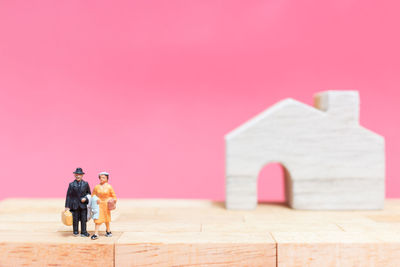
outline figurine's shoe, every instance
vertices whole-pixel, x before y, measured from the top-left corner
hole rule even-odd
[[[91,236],[92,241],[93,240],[98,239],[98,235],[94,234]]]
[[[83,233],[81,233],[81,236],[84,237],[88,237],[91,235],[87,232]]]
[[[109,232],[106,231],[106,232],[105,236],[108,237],[112,237],[112,232],[111,231]]]
[[[74,232],[73,234],[74,236],[78,236],[79,234],[79,232]]]

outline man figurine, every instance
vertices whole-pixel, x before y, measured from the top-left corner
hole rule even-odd
[[[70,210],[73,216],[73,232],[74,236],[78,236],[79,232],[78,231],[78,226],[80,220],[81,222],[81,237],[88,237],[91,235],[86,231],[87,213],[87,205],[89,200],[87,197],[88,193],[90,195],[91,193],[89,185],[87,182],[82,180],[84,173],[82,168],[77,168],[75,172],[74,171],[75,180],[69,184],[68,190],[67,192],[65,206],[65,210]]]

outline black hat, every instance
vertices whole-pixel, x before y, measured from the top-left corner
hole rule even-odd
[[[83,168],[76,168],[76,171],[72,173],[77,174],[85,174],[82,169]]]

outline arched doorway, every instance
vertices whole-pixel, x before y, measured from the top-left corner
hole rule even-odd
[[[257,178],[257,195],[258,203],[288,203],[290,199],[290,190],[288,187],[290,184],[290,175],[288,170],[282,163],[278,162],[270,162],[261,169]]]

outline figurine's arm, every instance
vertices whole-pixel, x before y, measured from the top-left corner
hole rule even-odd
[[[110,192],[111,196],[114,200],[116,203],[117,200],[116,195],[111,185],[110,186]]]
[[[96,186],[95,186],[91,195],[93,197],[95,194],[96,196]]]
[[[95,196],[97,197],[97,199],[96,203],[99,204],[100,204],[100,200],[97,196],[97,185],[96,185],[93,190],[92,194],[91,195],[92,197]]]
[[[66,210],[68,208],[69,210],[70,206],[70,197],[71,189],[71,185],[69,185],[66,196],[65,206]]]
[[[88,196],[87,198],[88,193],[90,196],[91,192],[90,187],[88,183],[87,184],[87,189],[85,193],[86,204],[87,203],[89,202]]]

